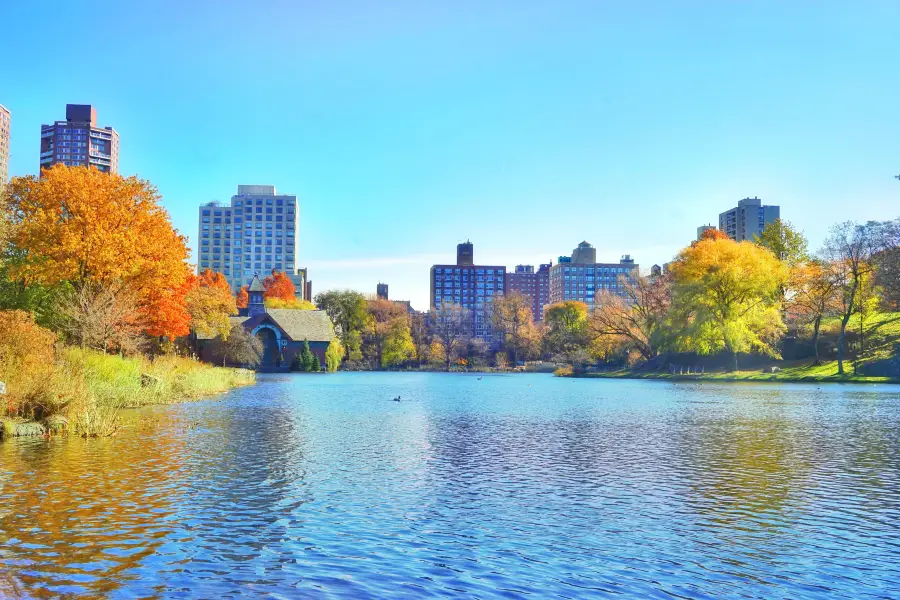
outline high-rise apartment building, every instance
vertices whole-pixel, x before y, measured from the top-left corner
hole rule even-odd
[[[0,188],[8,182],[9,174],[9,161],[11,128],[11,113],[7,108],[0,103]]]
[[[560,257],[558,263],[550,268],[549,280],[550,290],[550,304],[570,300],[584,302],[590,309],[594,308],[595,298],[605,291],[611,293],[621,295],[624,291],[620,277],[631,278],[639,275],[639,267],[629,255],[623,256],[619,263],[596,263],[596,251],[586,242],[582,242],[573,252],[572,257]]]
[[[473,245],[469,242],[457,246],[457,265],[433,265],[430,274],[430,307],[432,311],[444,303],[459,305],[468,310],[471,316],[473,337],[481,339],[494,346],[501,341],[499,333],[494,332],[491,321],[494,298],[504,295],[506,266],[474,265]]]
[[[200,271],[208,268],[223,273],[234,290],[249,283],[256,274],[264,276],[273,270],[289,274],[296,288],[297,296],[305,299],[310,288],[305,269],[298,269],[296,265],[299,243],[299,209],[296,196],[277,194],[274,186],[260,185],[239,185],[237,193],[227,206],[214,202],[202,205],[199,210],[199,234],[198,267]]]
[[[544,306],[550,303],[550,291],[549,278],[551,263],[541,264],[536,273],[533,265],[517,265],[514,272],[506,274],[506,294],[518,293],[532,301],[532,309],[534,322],[542,322]]]
[[[118,133],[111,127],[102,128],[97,126],[96,109],[90,105],[82,105],[66,104],[66,121],[57,121],[52,125],[41,125],[41,144],[40,165],[41,169],[60,163],[70,166],[91,166],[105,172],[118,173],[119,139]]]
[[[759,235],[766,225],[780,218],[780,207],[772,205],[763,205],[760,199],[755,197],[740,200],[737,207],[719,214],[719,229],[736,241],[753,241],[755,236]]]

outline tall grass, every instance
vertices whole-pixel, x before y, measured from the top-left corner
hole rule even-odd
[[[255,374],[248,370],[216,367],[190,359],[176,356],[162,356],[154,360],[144,357],[122,357],[76,348],[67,348],[61,355],[61,359],[70,369],[81,373],[88,393],[100,406],[133,407],[155,404],[165,404],[217,394],[238,386],[252,384],[255,380]]]
[[[31,382],[40,388],[42,418],[65,418],[58,421],[54,431],[66,430],[82,437],[100,437],[112,435],[119,429],[120,409],[155,404],[166,404],[218,394],[234,387],[253,384],[256,374],[248,370],[216,367],[187,358],[172,356],[162,356],[154,360],[144,357],[122,357],[74,347],[64,347],[58,353],[52,366],[39,382]],[[27,414],[18,414],[0,422],[0,437],[16,435],[16,427],[29,418]]]

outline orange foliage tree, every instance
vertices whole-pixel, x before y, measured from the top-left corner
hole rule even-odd
[[[238,309],[247,308],[249,301],[249,296],[247,286],[241,286],[239,291],[236,295],[236,305]]]
[[[270,275],[266,277],[263,283],[265,290],[264,299],[279,299],[289,301],[296,298],[296,290],[294,285],[286,273],[278,272],[273,269]]]
[[[185,238],[175,230],[154,186],[137,178],[104,173],[92,168],[57,166],[42,171],[41,178],[33,176],[13,178],[6,188],[16,226],[12,241],[24,259],[12,267],[12,275],[28,282],[51,286],[67,282],[78,291],[88,285],[115,287],[134,296],[137,302],[136,315],[148,335],[172,338],[188,334],[189,318],[186,308],[186,296],[191,287],[191,274],[186,261],[188,255]]]
[[[191,327],[197,333],[205,337],[220,337],[227,339],[231,329],[231,323],[228,317],[237,314],[237,308],[235,299],[231,292],[231,288],[223,274],[206,269],[195,280],[196,284],[187,296],[187,305],[191,320]]]

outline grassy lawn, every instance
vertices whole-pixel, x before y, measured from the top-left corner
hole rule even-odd
[[[732,372],[718,371],[687,375],[623,370],[609,373],[588,373],[584,377],[613,378],[633,378],[691,380],[813,382],[900,383],[900,379],[887,377],[853,376],[853,360],[845,360],[845,376],[838,376],[837,360],[824,360],[817,366],[811,358],[797,361],[772,361],[766,365],[779,367],[778,373],[765,373],[762,368]],[[900,342],[900,313],[877,313],[867,321],[865,329],[865,353],[864,362],[891,358],[895,349]],[[839,319],[830,319],[822,325],[822,347],[837,340],[839,328]],[[857,343],[859,330],[859,319],[855,315],[847,326],[848,342]]]

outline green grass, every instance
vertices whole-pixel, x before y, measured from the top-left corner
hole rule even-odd
[[[252,384],[255,380],[255,374],[248,370],[217,367],[186,358],[174,356],[163,356],[152,360],[142,357],[127,358],[76,348],[67,348],[62,354],[62,361],[70,371],[82,374],[86,394],[101,406],[134,407],[155,404],[166,404],[218,394],[234,387]]]
[[[852,367],[845,367],[849,372],[840,377],[837,372],[837,361],[828,361],[816,366],[806,361],[798,361],[794,363],[779,363],[780,372],[774,373],[765,373],[761,370],[745,371],[740,370],[731,372],[725,371],[708,372],[701,374],[678,374],[632,371],[626,370],[604,373],[588,373],[580,376],[592,378],[664,379],[677,380],[746,381],[801,382],[846,382],[869,383],[900,383],[900,379],[886,377],[856,376],[852,374]]]
[[[838,375],[837,360],[824,360],[818,365],[813,364],[813,358],[795,361],[771,361],[765,366],[778,366],[778,373],[764,373],[762,367],[754,370],[722,371],[707,372],[703,374],[675,374],[624,370],[606,373],[587,373],[583,377],[730,381],[820,382],[900,383],[898,378],[853,375],[853,360],[845,360],[845,376]],[[875,313],[866,323],[865,355],[863,362],[891,358],[900,340],[900,312],[887,313]],[[820,341],[823,348],[836,343],[840,323],[839,319],[833,318],[823,322]],[[858,316],[854,315],[847,327],[848,341],[855,343],[858,338],[859,326]]]

